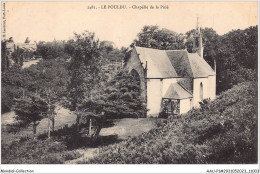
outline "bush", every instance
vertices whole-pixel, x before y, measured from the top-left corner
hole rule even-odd
[[[106,85],[104,89],[103,99],[101,100],[105,101],[104,111],[105,111],[107,118],[136,118],[145,117],[146,110],[141,97],[140,94],[141,94],[140,90],[140,77],[137,77],[131,74],[124,70],[122,70],[117,73]]]
[[[2,154],[1,159],[3,164],[63,164],[64,161],[78,158],[81,156],[78,152],[72,151],[68,151],[66,146],[63,143],[57,142],[50,140],[34,140],[27,138],[21,138],[20,141],[14,142],[13,143],[9,145],[5,144],[2,142],[2,146],[1,153]]]
[[[118,144],[108,146],[103,148],[100,155],[89,161],[89,163],[96,164],[105,164],[109,163],[118,164],[140,164],[144,163],[155,164],[166,164],[170,163],[177,164],[203,164],[208,163],[212,164],[237,163],[257,163],[257,82],[247,82],[235,86],[231,89],[223,93],[212,102],[208,101],[203,101],[203,107],[198,109],[193,109],[186,114],[175,117],[171,117],[158,124],[158,128],[152,130],[137,137],[131,138]]]

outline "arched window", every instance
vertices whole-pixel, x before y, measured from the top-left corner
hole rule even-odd
[[[193,102],[191,98],[190,100],[190,109],[194,108],[193,107]]]
[[[200,86],[200,99],[202,102],[203,98],[203,85],[201,81]]]

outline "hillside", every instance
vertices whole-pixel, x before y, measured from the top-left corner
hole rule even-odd
[[[99,164],[110,163],[116,164],[127,163],[127,164],[134,163],[138,164],[143,163],[157,163],[164,164],[168,163],[179,164],[190,164],[195,163],[199,164],[208,163],[222,164],[231,163],[257,163],[257,82],[246,82],[235,86],[220,95],[213,102],[205,101],[200,109],[194,109],[184,115],[179,116],[179,118],[169,118],[158,123],[158,128],[152,130],[137,137],[131,138],[118,144],[107,146],[102,149],[100,155],[89,161],[89,163]]]

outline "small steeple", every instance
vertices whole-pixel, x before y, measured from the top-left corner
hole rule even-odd
[[[197,15],[197,21],[196,30],[200,33],[199,21],[199,17]]]
[[[199,57],[203,57],[203,47],[202,40],[202,36],[199,23],[199,18],[197,15],[197,20],[196,29],[195,33],[193,37],[193,52],[196,52],[201,56]]]

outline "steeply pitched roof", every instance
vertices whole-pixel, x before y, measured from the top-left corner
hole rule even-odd
[[[183,88],[177,83],[172,83],[167,90],[164,96],[162,97],[164,98],[179,99],[192,98],[192,95]]]
[[[216,74],[206,61],[196,53],[188,53],[188,56],[190,63],[193,74],[193,77],[205,77],[211,75],[216,75]]]
[[[176,72],[172,66],[170,61],[165,51],[164,50],[150,49],[151,48],[136,47],[136,50],[143,65],[146,64],[146,60],[147,62],[147,68],[150,70],[147,72],[147,76],[150,78],[162,78],[177,77],[177,73]]]
[[[193,82],[192,78],[183,78],[185,79],[178,80],[178,82],[177,83],[181,86],[183,87],[191,93],[192,93],[193,89]]]
[[[136,50],[141,62],[145,65],[147,61],[147,78],[162,78],[185,77],[191,77],[195,78],[202,77],[207,77],[210,75],[215,75],[215,73],[211,67],[209,66],[207,62],[196,53],[189,53],[185,50],[160,50],[148,48],[139,47],[135,47]]]
[[[173,67],[176,71],[179,77],[192,77],[193,75],[193,73],[190,64],[187,54],[187,51],[185,50],[166,50],[166,52],[171,63]]]

